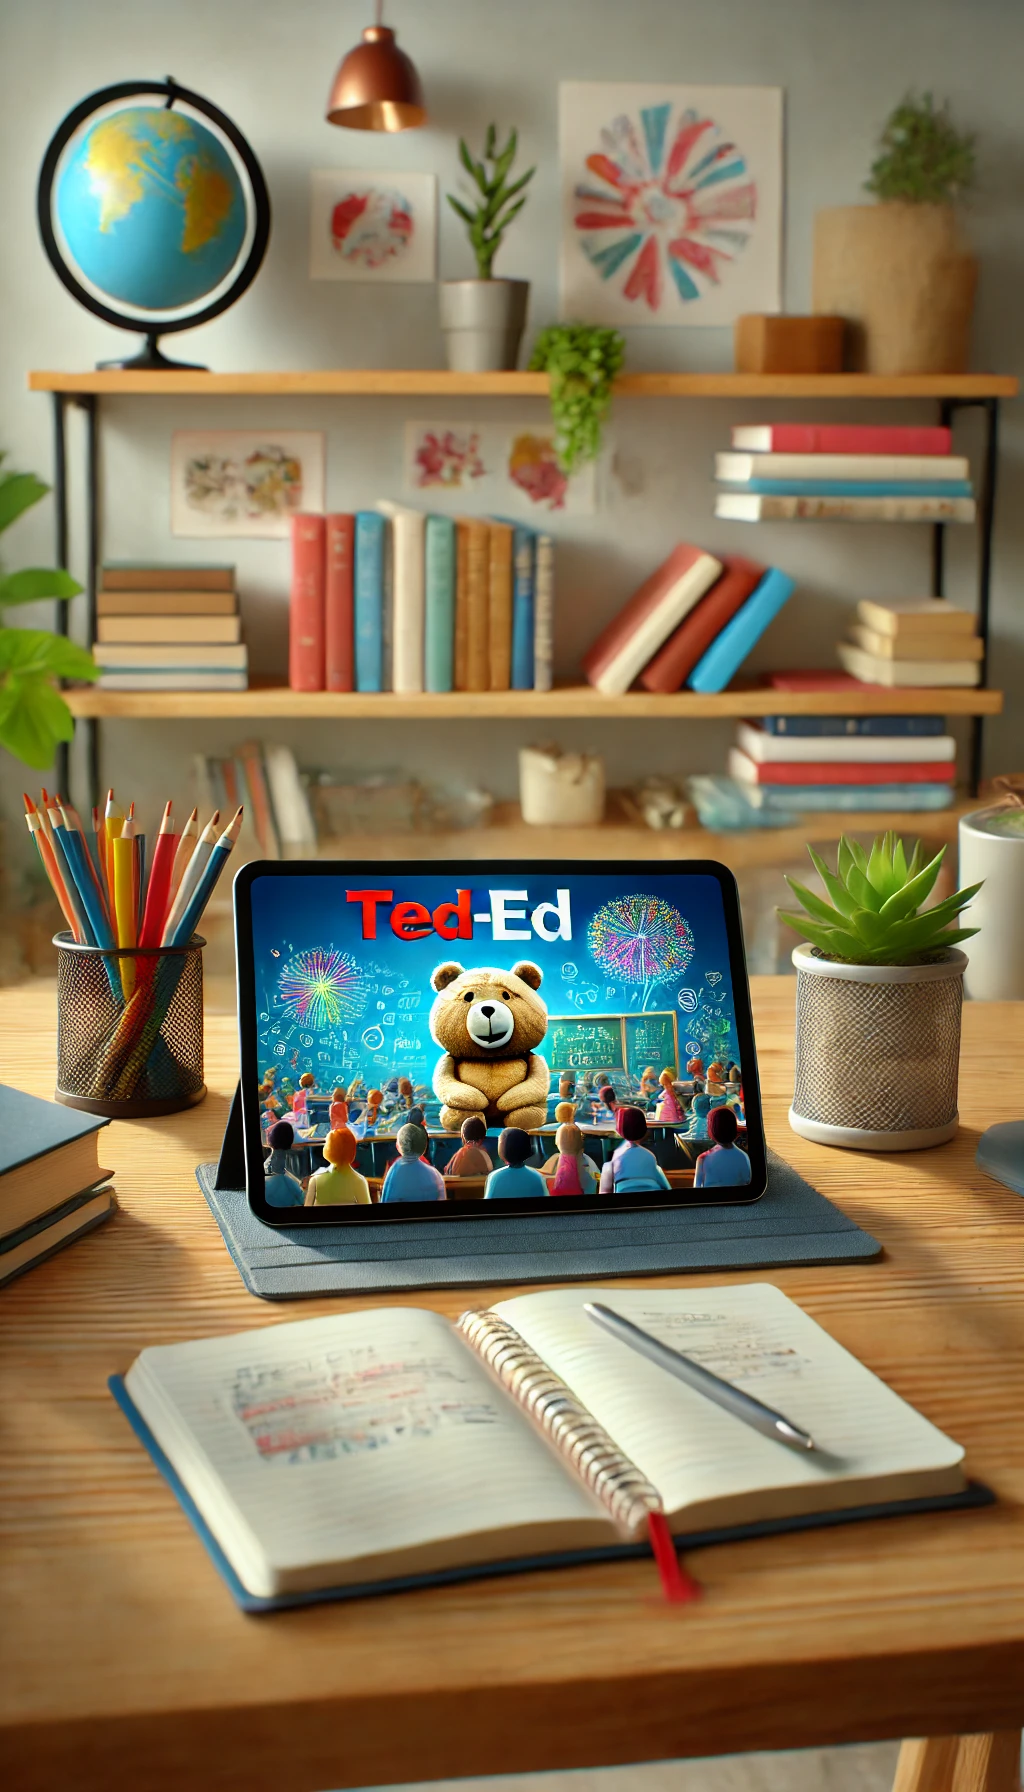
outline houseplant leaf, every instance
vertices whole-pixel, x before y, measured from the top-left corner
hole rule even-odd
[[[28,568],[8,575],[0,581],[0,610],[43,599],[69,599],[81,593],[83,586],[68,573],[60,569],[38,568]]]
[[[22,474],[10,473],[0,477],[0,532],[4,531],[24,512],[46,495],[50,488],[33,474]]]
[[[71,740],[74,730],[74,720],[67,705],[49,678],[39,674],[10,674],[0,682],[0,745],[33,769],[44,770],[53,764],[57,744]]]

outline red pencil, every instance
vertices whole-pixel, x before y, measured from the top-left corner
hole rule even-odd
[[[171,802],[167,801],[157,838],[149,874],[144,913],[138,943],[143,947],[154,947],[160,944],[169,905],[171,878],[178,841],[171,818]]]

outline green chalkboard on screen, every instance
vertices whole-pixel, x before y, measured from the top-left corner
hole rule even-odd
[[[555,1073],[570,1070],[579,1072],[601,1070],[610,1072],[624,1069],[624,1053],[621,1020],[617,1017],[594,1015],[575,1015],[571,1016],[549,1016],[547,1037],[539,1049]]]
[[[626,1069],[639,1080],[645,1068],[652,1066],[657,1074],[667,1067],[677,1075],[679,1068],[677,1022],[673,1011],[653,1011],[627,1015],[624,1019]]]

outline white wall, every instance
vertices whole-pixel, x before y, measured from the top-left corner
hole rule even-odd
[[[253,290],[229,313],[201,332],[179,336],[169,352],[227,369],[442,364],[432,288],[311,283],[306,276],[308,175],[311,167],[357,165],[430,170],[453,182],[457,134],[478,138],[489,120],[519,125],[524,156],[539,165],[529,203],[496,268],[532,280],[531,329],[557,316],[557,81],[572,78],[780,84],[786,97],[786,308],[809,308],[811,223],[819,205],[858,201],[879,123],[909,85],[950,96],[958,121],[979,133],[979,189],[968,223],[983,262],[973,365],[1008,372],[1021,370],[1020,293],[1024,279],[1024,127],[1020,104],[1024,11],[1017,0],[600,0],[434,0],[428,5],[392,0],[386,13],[423,75],[431,126],[393,138],[337,130],[323,123],[323,103],[336,62],[371,16],[370,0],[38,0],[4,8],[0,94],[0,442],[16,467],[50,468],[50,401],[24,390],[27,368],[86,368],[134,340],[93,320],[61,289],[38,244],[34,215],[35,176],[47,141],[65,111],[88,92],[117,80],[171,73],[223,107],[252,141],[270,185],[275,221],[267,260]],[[711,457],[733,421],[808,414],[798,407],[635,401],[616,405],[613,436],[617,469],[597,516],[560,522],[558,648],[561,673],[570,674],[581,650],[639,580],[680,536],[774,560],[798,577],[798,594],[758,648],[753,665],[829,663],[832,642],[858,596],[923,593],[928,570],[928,532],[912,528],[725,526],[712,519]],[[168,440],[173,427],[291,425],[329,430],[329,504],[340,509],[398,492],[404,417],[466,414],[466,406],[407,401],[166,400],[114,400],[104,405],[105,551],[110,557],[202,557],[204,547],[168,536]],[[290,740],[304,763],[418,767],[439,776],[484,778],[500,795],[514,792],[517,725],[495,722],[483,737],[456,724],[283,724],[265,734]],[[1020,694],[1024,669],[1022,424],[1017,404],[1005,407],[994,597],[994,676],[1009,692],[1008,716],[989,726],[988,771],[1024,768]],[[721,767],[729,726],[621,723],[559,725],[562,741],[605,750],[613,782],[656,768],[680,773]],[[185,755],[199,747],[225,751],[240,732],[223,723],[104,725],[104,775],[149,800],[185,786]],[[254,667],[280,665],[286,631],[287,547],[276,543],[214,543],[212,558],[237,558]],[[679,328],[629,332],[629,367],[728,368],[730,332]],[[52,556],[52,514],[45,504],[5,539],[11,564],[44,563]],[[472,271],[456,219],[441,205],[440,270],[449,276]],[[966,530],[951,544],[952,596],[968,597],[973,536]],[[860,407],[849,417],[930,420],[929,406]],[[5,811],[13,815],[21,769],[1,760]],[[966,447],[979,441],[974,420],[959,425]]]

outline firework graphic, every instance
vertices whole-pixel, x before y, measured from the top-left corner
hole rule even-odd
[[[299,953],[282,968],[278,986],[278,995],[285,1013],[290,1017],[316,1030],[321,1030],[340,1021],[357,1019],[365,1008],[367,993],[360,968],[351,955],[332,949],[326,951],[317,949]]]
[[[758,215],[758,189],[743,151],[702,109],[666,101],[621,112],[599,131],[599,148],[584,157],[585,175],[574,187],[573,222],[580,248],[602,281],[615,283],[622,299],[658,315],[673,298],[687,306],[721,284],[753,233]]]
[[[615,981],[642,989],[641,1007],[646,1007],[652,989],[685,971],[694,954],[694,940],[689,924],[675,907],[654,895],[632,894],[608,901],[596,912],[588,928],[588,947],[596,963]]]

